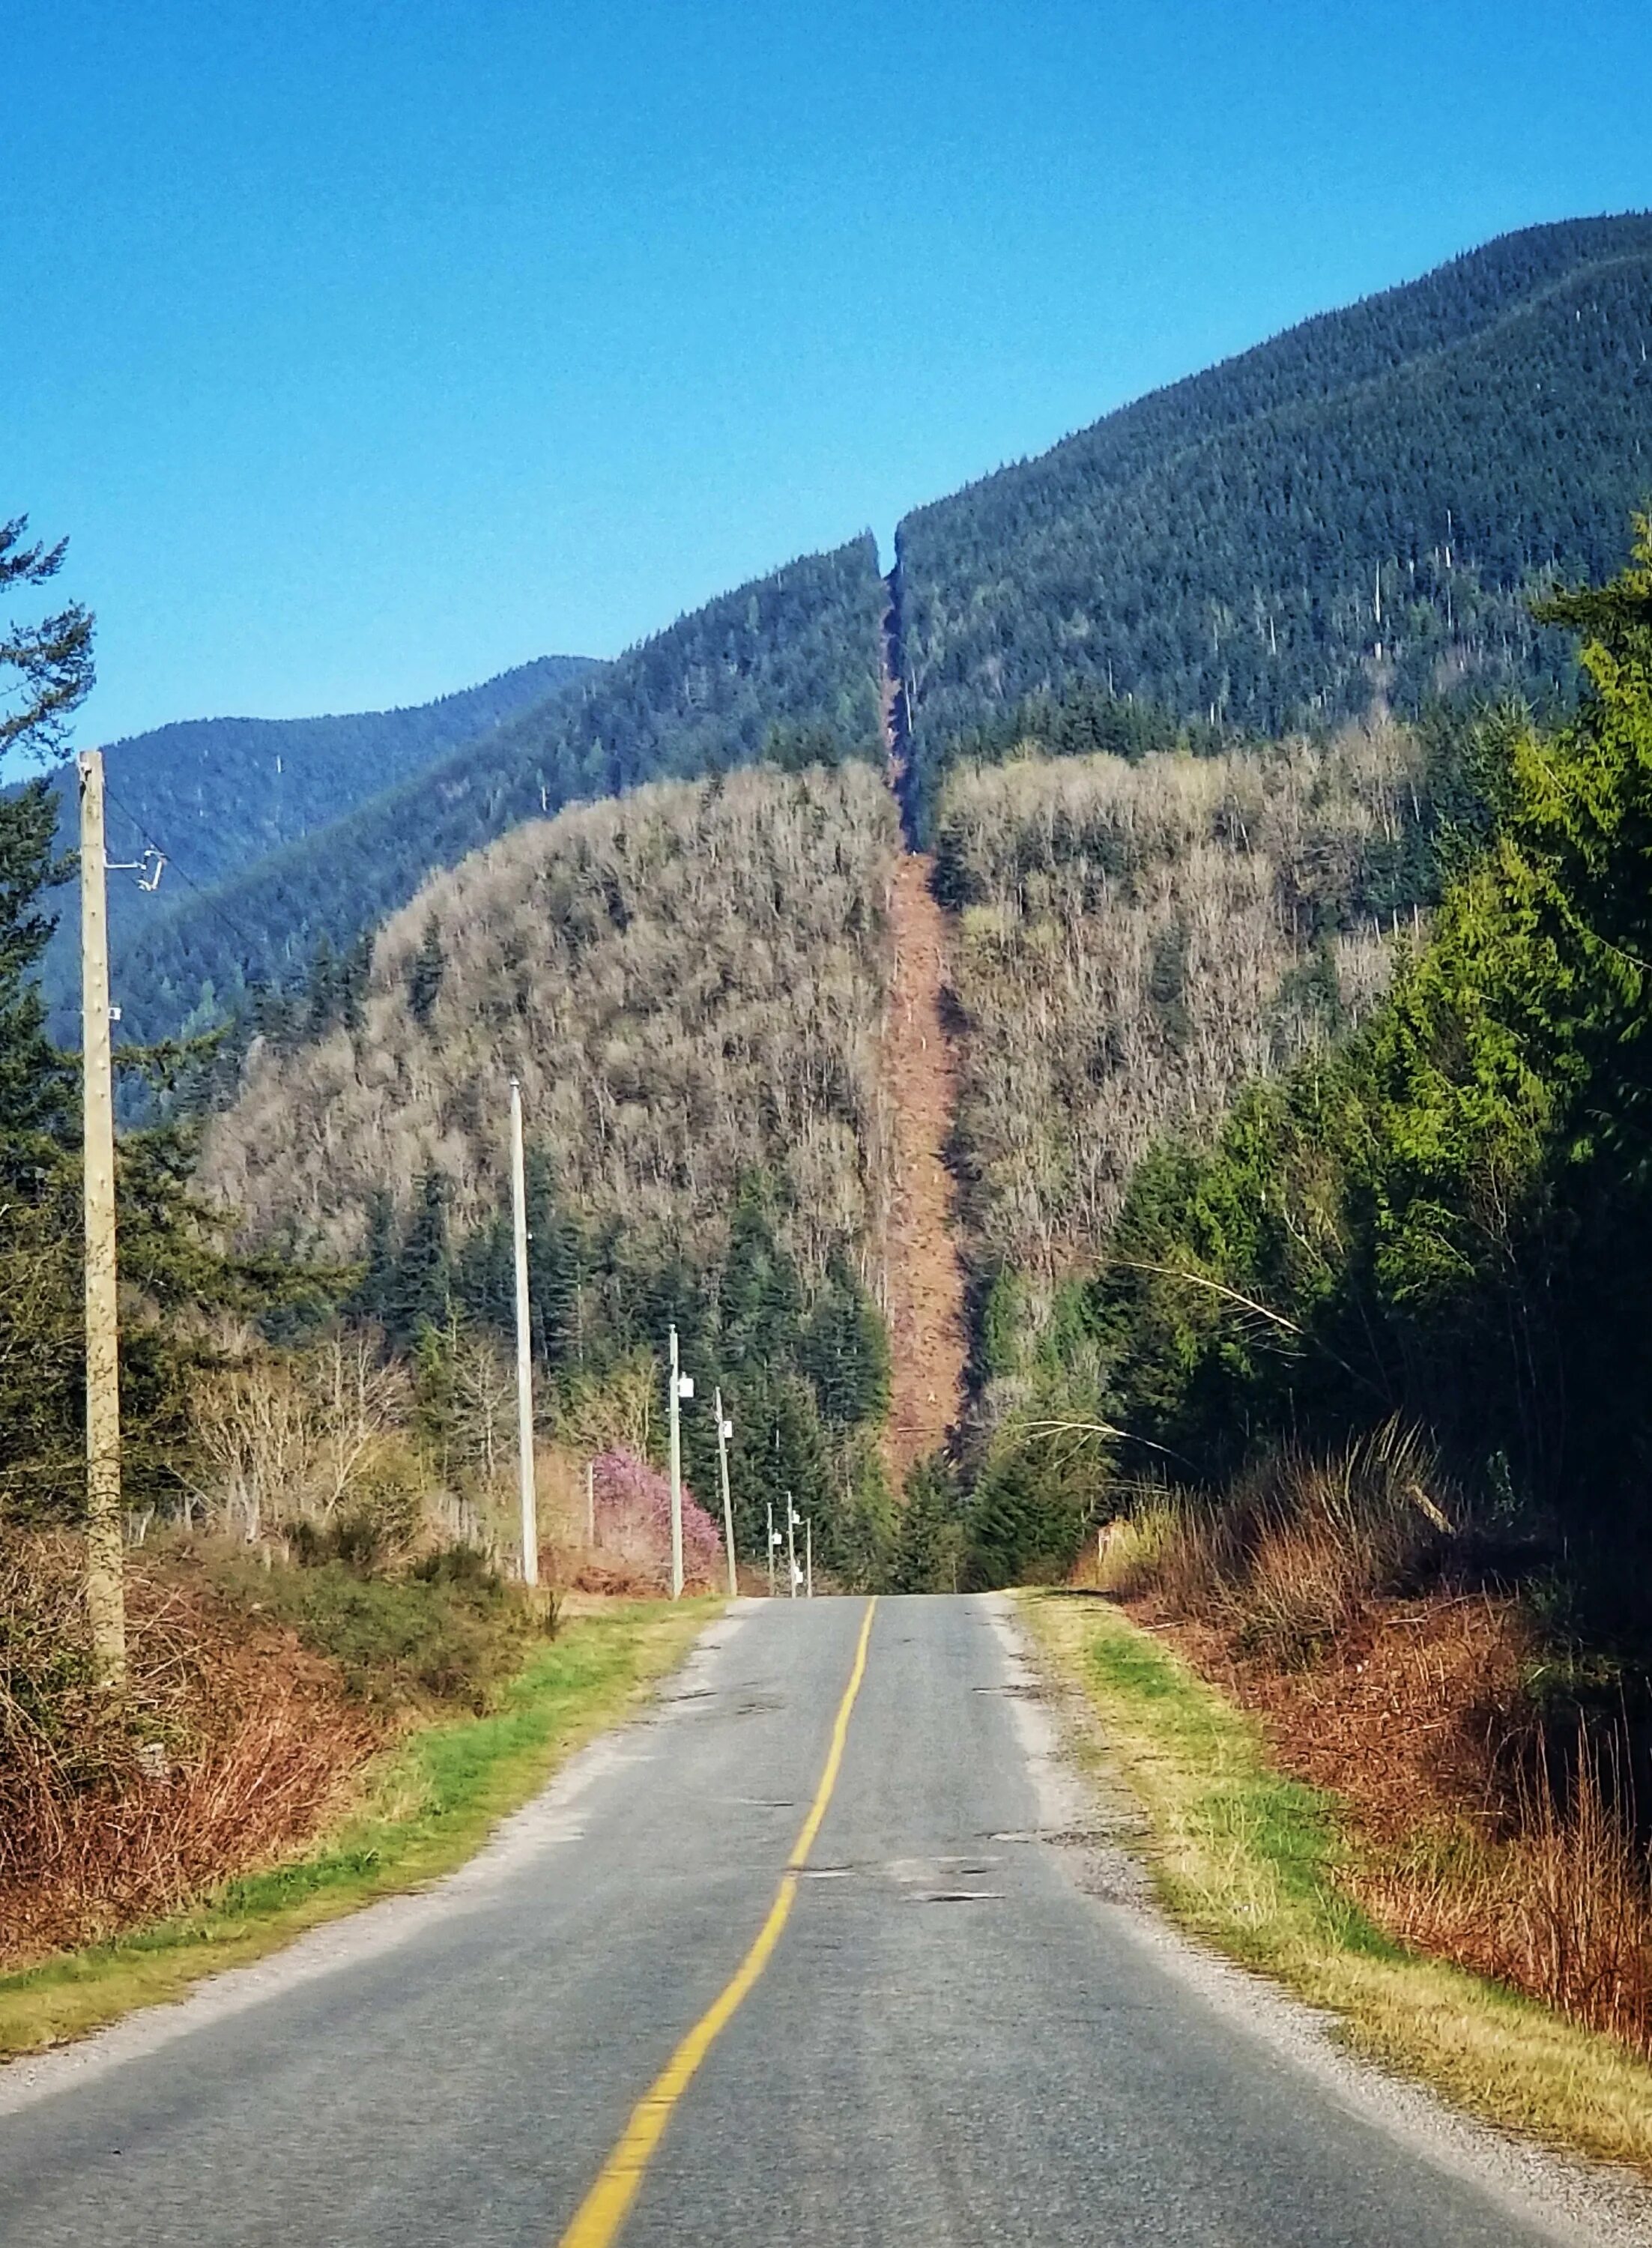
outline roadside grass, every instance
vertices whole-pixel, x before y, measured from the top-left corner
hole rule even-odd
[[[1652,2171],[1652,2069],[1610,2037],[1587,2030],[1506,1988],[1406,1948],[1381,1931],[1340,1885],[1360,1870],[1337,1799],[1270,1768],[1260,1727],[1197,1676],[1182,1659],[1104,1599],[1077,1593],[1023,1593],[1018,1602],[1048,1676],[1083,1694],[1076,1749],[1092,1779],[1122,1778],[1147,1818],[1150,1864],[1162,1902],[1176,1921],[1241,1964],[1276,1978],[1299,1998],[1338,2017],[1343,2038],[1359,2053],[1429,2084],[1482,2119],[1594,2156]]]
[[[316,1925],[448,1874],[475,1853],[498,1820],[526,1802],[574,1751],[622,1717],[647,1686],[680,1662],[719,1601],[620,1603],[574,1618],[530,1656],[490,1715],[429,1724],[397,1739],[367,1766],[353,1810],[332,1831],[290,1861],[227,1881],[194,1908],[0,1978],[0,2060],[86,2035],[137,2007],[179,1997],[197,1979],[257,1959]]]

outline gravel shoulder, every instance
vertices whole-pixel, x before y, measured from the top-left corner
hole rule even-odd
[[[1114,1607],[1094,1600],[1028,1593],[993,1597],[994,1614],[1018,1684],[1016,1711],[1046,1833],[1114,1937],[1132,1946],[1358,2115],[1559,2239],[1652,2245],[1652,2073],[1612,2043],[1474,1977],[1377,1941],[1338,1944],[1359,1920],[1339,1903],[1316,1916],[1286,1894],[1267,1854],[1265,1813],[1246,1820],[1242,1792],[1262,1758],[1253,1727]],[[1190,1700],[1216,1728],[1186,1721]],[[1628,2149],[1640,2159],[1595,2159]]]

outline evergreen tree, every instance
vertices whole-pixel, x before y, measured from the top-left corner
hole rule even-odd
[[[38,907],[42,891],[66,878],[68,865],[52,853],[57,811],[45,782],[36,780],[10,797],[0,797],[0,1178],[8,1192],[18,1191],[24,1175],[69,1129],[73,1083],[66,1066],[45,1038],[45,1011],[32,976],[54,924]]]
[[[345,1026],[353,1036],[364,1028],[364,1004],[369,986],[374,941],[369,932],[357,938],[342,962],[339,979],[339,997],[340,1018]]]
[[[415,1424],[419,1441],[444,1477],[448,1472],[456,1420],[456,1392],[454,1370],[457,1329],[450,1315],[442,1326],[425,1320],[418,1328],[413,1343]]]
[[[440,1170],[431,1167],[421,1178],[415,1208],[396,1265],[387,1307],[387,1326],[394,1340],[409,1345],[425,1327],[440,1331],[447,1323],[450,1307],[450,1278],[448,1232],[447,1183]]]
[[[0,696],[0,760],[14,750],[45,764],[55,762],[65,748],[68,719],[90,690],[93,679],[92,650],[93,619],[81,606],[73,603],[36,624],[25,625],[9,614],[13,589],[42,586],[58,573],[68,544],[24,545],[27,516],[0,522],[0,675],[9,669],[18,675],[22,701],[9,709]]]
[[[562,1213],[556,1197],[554,1163],[543,1148],[530,1148],[526,1154],[524,1185],[529,1237],[529,1278],[534,1353],[540,1364],[554,1371],[577,1363],[579,1356],[579,1306],[583,1262],[578,1227]]]
[[[964,1562],[964,1525],[956,1476],[943,1454],[919,1463],[908,1473],[887,1574],[889,1590],[903,1593],[954,1593],[961,1588]]]
[[[362,1277],[346,1306],[353,1315],[388,1325],[394,1317],[397,1287],[397,1258],[394,1203],[389,1190],[380,1187],[370,1189],[367,1198]]]
[[[305,1034],[312,1038],[321,1037],[332,1025],[339,1007],[340,968],[330,940],[324,933],[315,947],[306,977],[303,1011]]]
[[[801,1292],[793,1263],[778,1241],[773,1223],[768,1182],[754,1173],[743,1180],[730,1219],[730,1236],[718,1288],[718,1314],[725,1353],[731,1367],[751,1360],[777,1360],[790,1355],[798,1336]]]
[[[798,1366],[813,1385],[824,1420],[837,1430],[883,1419],[889,1402],[890,1367],[888,1338],[883,1321],[858,1278],[840,1255],[835,1254],[798,1343]]]
[[[467,1237],[454,1263],[453,1293],[469,1319],[507,1339],[513,1337],[515,1312],[514,1247],[511,1221],[504,1212],[499,1212]]]
[[[408,973],[408,1001],[411,1012],[422,1028],[428,1027],[445,972],[447,960],[437,922],[433,915],[427,922],[422,941],[411,961]]]

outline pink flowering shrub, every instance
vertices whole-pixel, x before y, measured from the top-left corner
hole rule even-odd
[[[641,1572],[655,1575],[662,1587],[668,1587],[670,1559],[670,1500],[668,1477],[627,1450],[614,1450],[598,1455],[592,1463],[596,1540],[599,1549]],[[721,1533],[710,1517],[693,1497],[685,1482],[682,1495],[682,1535],[685,1583],[708,1587],[716,1581],[722,1551]]]

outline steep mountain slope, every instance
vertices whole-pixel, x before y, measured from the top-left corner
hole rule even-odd
[[[960,771],[949,781],[940,815],[940,881],[956,908],[953,979],[963,1024],[956,1146],[964,1240],[984,1309],[978,1372],[998,1382],[1029,1373],[1066,1283],[1102,1259],[1134,1166],[1162,1134],[1217,1119],[1240,1084],[1281,1069],[1307,1048],[1325,1045],[1365,1012],[1387,984],[1388,937],[1414,917],[1374,911],[1373,894],[1392,894],[1391,873],[1422,783],[1420,746],[1394,724],[1346,732],[1323,752],[1302,744],[1201,759],[1155,755],[1136,764],[1106,757]],[[995,1406],[1022,1391],[1011,1379]]]
[[[370,1195],[382,1188],[405,1213],[424,1170],[442,1169],[456,1231],[484,1223],[507,1192],[502,1100],[511,1076],[518,1077],[535,1137],[553,1152],[562,1188],[579,1214],[703,1258],[723,1235],[743,1173],[757,1165],[783,1182],[781,1236],[805,1271],[822,1273],[833,1251],[853,1253],[873,1278],[884,1189],[874,1034],[883,1002],[883,899],[894,853],[894,811],[873,770],[858,761],[837,771],[737,773],[698,784],[659,785],[526,824],[427,883],[377,936],[360,1018],[287,1045],[261,1039],[250,1056],[240,1100],[209,1124],[202,1181],[240,1212],[254,1240],[291,1232],[331,1257],[356,1255]]]
[[[118,949],[127,935],[147,935],[193,900],[274,850],[307,835],[596,668],[589,659],[550,655],[420,707],[282,721],[223,717],[179,723],[116,742],[106,750],[110,856],[135,860],[153,843],[173,864],[153,897],[119,880],[109,886],[111,928]],[[72,909],[45,960],[45,988],[54,1003],[77,998],[78,962],[71,939]],[[64,847],[72,847],[76,831],[75,782],[71,770],[54,777]]]
[[[524,820],[578,799],[616,794],[652,778],[685,777],[744,765],[766,752],[786,763],[829,745],[835,755],[878,755],[878,629],[884,594],[869,535],[829,554],[809,557],[715,600],[599,671],[576,680],[455,755],[367,802],[346,818],[257,862],[216,894],[135,935],[116,963],[115,985],[132,1033],[149,1038],[222,1016],[256,982],[284,984],[300,972],[320,938],[342,949],[408,900],[432,869],[449,865]]]
[[[513,1313],[505,1116],[510,1078],[520,1079],[527,1122],[535,1337],[551,1415],[602,1385],[639,1384],[645,1429],[668,1322],[675,1322],[703,1402],[721,1383],[736,1425],[734,1489],[746,1551],[760,1552],[764,1503],[788,1487],[815,1517],[818,1556],[848,1575],[866,1574],[883,1488],[880,1428],[888,1402],[888,1354],[880,1312],[891,1167],[879,1059],[888,996],[888,900],[899,837],[892,798],[867,763],[743,772],[664,785],[529,822],[425,885],[376,938],[366,988],[316,1035],[254,1045],[239,1100],[209,1122],[202,1177],[207,1193],[239,1209],[249,1239],[367,1263],[352,1306],[416,1353],[453,1329],[507,1340]],[[690,1466],[702,1491],[716,1490],[715,1434],[701,1410],[686,1428]]]
[[[1409,709],[1464,674],[1552,688],[1569,679],[1569,648],[1531,624],[1521,595],[1536,580],[1606,572],[1622,557],[1628,517],[1652,478],[1652,216],[1540,227],[1491,243],[1419,281],[1309,322],[1242,356],[1128,407],[1055,448],[908,517],[899,529],[897,591],[921,792],[943,743],[1028,696],[1084,681],[1262,732],[1363,710],[1377,695]]]

